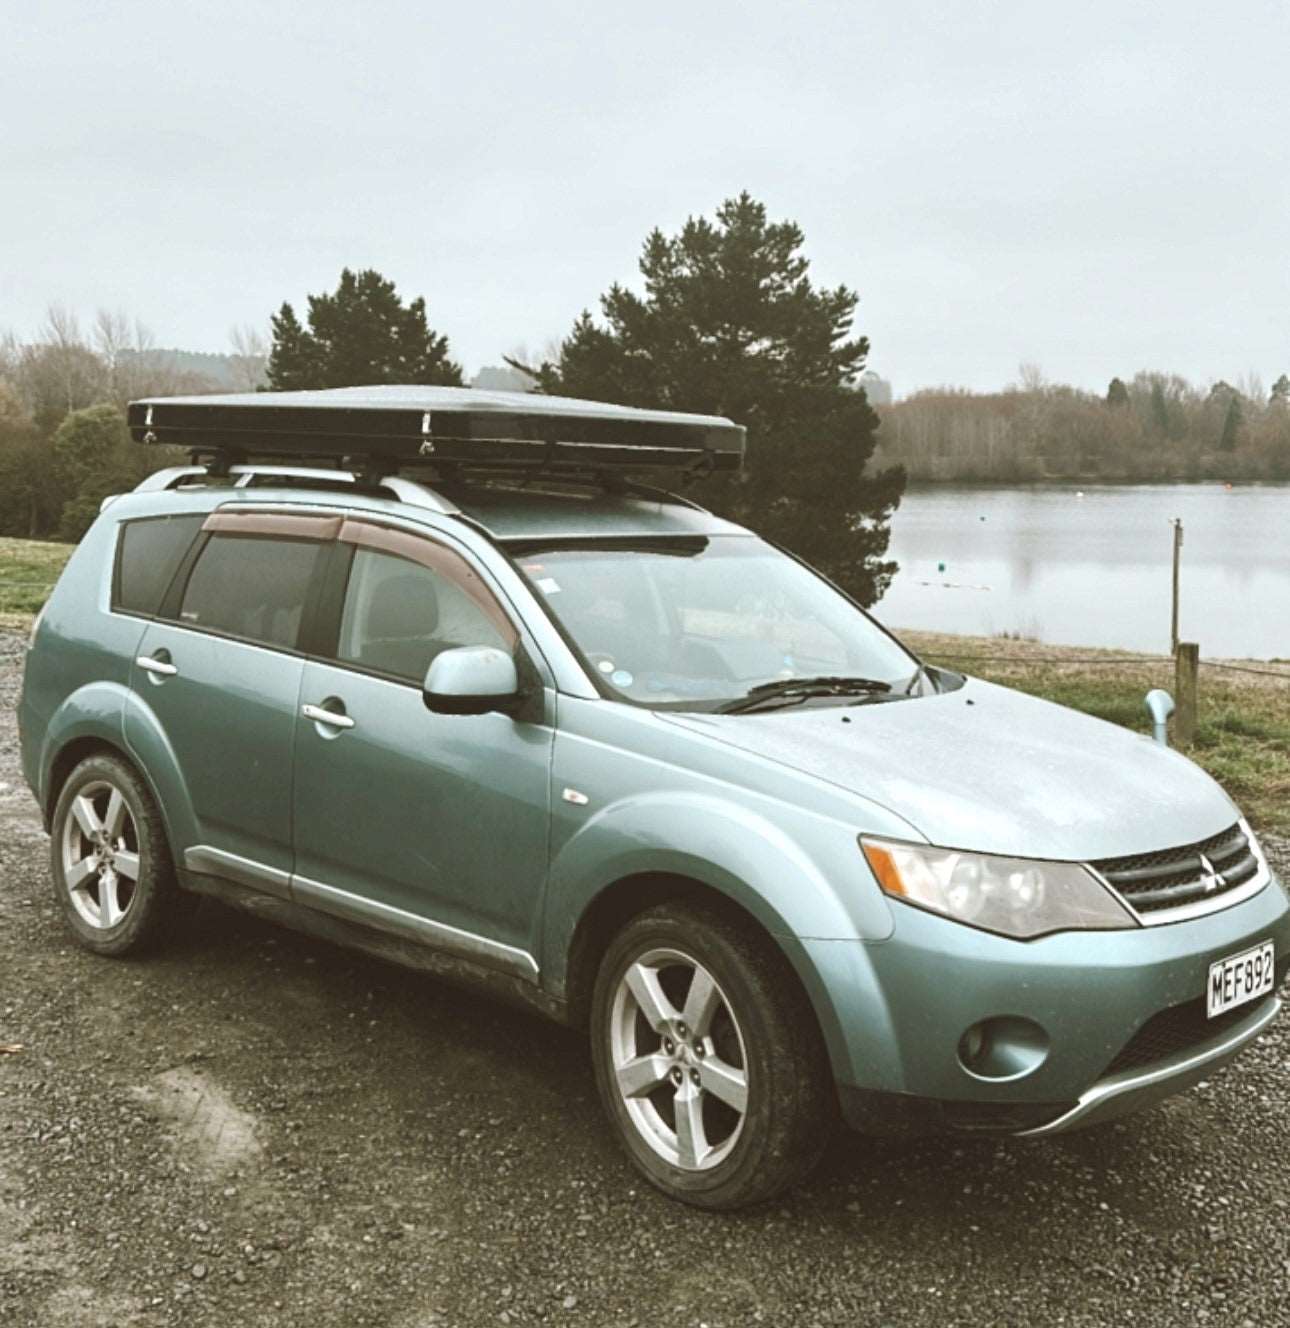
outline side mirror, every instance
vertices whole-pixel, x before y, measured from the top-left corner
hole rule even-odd
[[[423,686],[423,699],[427,708],[437,713],[464,715],[482,714],[494,711],[506,712],[514,708],[521,698],[517,668],[511,655],[492,647],[454,647],[444,651],[435,658],[428,669]]]

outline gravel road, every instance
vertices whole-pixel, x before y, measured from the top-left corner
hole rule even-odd
[[[1290,1020],[1284,1019],[1231,1070],[1141,1118],[1049,1142],[937,1140],[895,1144],[840,1137],[815,1178],[786,1199],[742,1216],[708,1216],[672,1204],[637,1182],[603,1126],[581,1039],[502,1006],[209,905],[196,938],[148,961],[112,962],[79,952],[64,935],[47,887],[46,842],[18,770],[13,715],[22,645],[0,634],[0,1041],[25,1048],[0,1057],[0,1325],[380,1325],[392,1328],[487,1324],[650,1325],[1066,1325],[1290,1324]]]

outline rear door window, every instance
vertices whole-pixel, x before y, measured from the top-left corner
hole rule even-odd
[[[317,540],[235,533],[213,533],[195,560],[177,612],[180,624],[267,645],[295,649],[305,604],[320,552],[326,546]]]
[[[112,609],[151,617],[158,612],[165,592],[181,560],[202,526],[205,516],[199,513],[149,518],[126,522],[121,526],[113,586]]]

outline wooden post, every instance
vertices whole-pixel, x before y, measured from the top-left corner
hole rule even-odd
[[[1175,744],[1179,747],[1189,747],[1194,743],[1197,723],[1199,655],[1199,644],[1190,642],[1179,642],[1175,654],[1175,675],[1176,712],[1174,718],[1174,730]]]
[[[1173,532],[1172,577],[1171,653],[1177,653],[1179,642],[1180,553],[1183,541],[1183,526],[1180,518],[1172,520]]]

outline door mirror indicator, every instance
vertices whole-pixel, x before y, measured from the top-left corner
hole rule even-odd
[[[464,715],[481,714],[495,711],[510,712],[521,700],[518,672],[512,655],[494,647],[472,646],[445,650],[434,659],[427,672],[423,686],[423,698],[427,708],[437,713]]]

